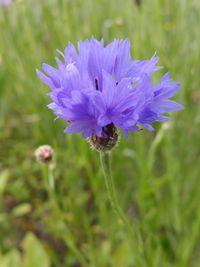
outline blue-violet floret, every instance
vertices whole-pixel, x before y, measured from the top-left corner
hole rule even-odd
[[[122,41],[117,39],[104,47],[104,40],[98,41],[92,37],[92,39],[78,42],[78,47],[77,52],[73,44],[69,43],[64,52],[57,51],[63,56],[63,61],[56,57],[58,68],[55,68],[47,64],[43,64],[43,73],[37,70],[38,76],[44,83],[50,87],[51,91],[48,95],[53,102],[48,107],[53,110],[57,117],[61,118],[69,124],[65,129],[65,133],[77,133],[82,132],[83,138],[97,138],[101,140],[108,138],[112,138],[112,134],[116,134],[115,129],[120,128],[127,138],[129,132],[138,131],[141,126],[150,131],[153,130],[152,123],[165,121],[169,118],[162,114],[183,108],[181,105],[169,99],[176,93],[180,86],[179,83],[171,81],[169,73],[165,74],[159,83],[155,87],[152,83],[151,78],[152,73],[162,68],[156,65],[159,58],[155,55],[149,60],[132,60],[130,52],[130,43],[128,39]]]

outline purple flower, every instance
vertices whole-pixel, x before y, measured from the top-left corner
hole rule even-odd
[[[56,58],[58,69],[43,63],[43,70],[45,74],[39,71],[37,73],[40,79],[52,89],[48,96],[53,100],[49,106],[57,116],[69,123],[65,130],[68,133],[75,133],[82,132],[84,138],[97,138],[102,142],[116,134],[116,128],[121,129],[127,138],[129,132],[138,131],[141,126],[149,130],[153,130],[152,123],[156,121],[164,121],[169,118],[161,114],[182,109],[181,105],[169,99],[176,93],[180,86],[178,83],[171,81],[169,73],[165,74],[162,79],[156,86],[152,85],[150,76],[162,67],[156,66],[159,58],[154,55],[150,60],[132,60],[130,52],[130,43],[128,39],[123,41],[119,40],[115,40],[106,46],[104,46],[104,40],[98,41],[92,37],[92,40],[79,41],[77,52],[73,45],[69,43],[64,52],[57,51],[62,55],[64,61]]]
[[[11,5],[12,1],[13,0],[0,0],[0,6],[7,6]]]

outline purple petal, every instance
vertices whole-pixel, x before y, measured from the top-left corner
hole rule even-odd
[[[50,78],[53,82],[56,87],[59,87],[60,85],[60,78],[58,70],[51,66],[45,63],[42,66],[44,71]]]
[[[163,101],[156,102],[154,103],[150,106],[153,111],[157,113],[162,113],[169,112],[177,110],[182,110],[183,108],[183,106],[179,104],[174,101],[170,100],[161,100]]]
[[[162,79],[153,89],[153,91],[155,95],[155,100],[161,100],[165,98],[169,98],[176,94],[176,93],[179,89],[180,88],[180,84],[176,82],[172,82],[170,79],[170,74],[169,72],[165,74]]]
[[[40,71],[38,70],[36,70],[36,72],[38,76],[45,84],[51,88],[54,88],[54,85],[51,79],[49,78]]]

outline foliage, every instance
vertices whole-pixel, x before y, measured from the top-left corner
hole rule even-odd
[[[200,52],[200,2],[196,0],[146,0],[140,1],[124,0],[51,0],[47,1],[35,0],[14,0],[10,7],[0,7],[0,27],[1,31],[0,46],[0,252],[0,267],[31,267],[62,266],[127,267],[131,266],[142,267],[198,267],[200,260],[200,182],[199,178],[200,142],[199,136],[200,120],[199,64]],[[158,125],[153,133],[141,132],[130,135],[128,142],[122,137],[119,146],[113,151],[112,158],[113,174],[121,207],[127,214],[137,235],[137,239],[133,239],[128,236],[126,230],[111,209],[106,192],[97,152],[90,150],[88,144],[79,136],[64,135],[63,130],[66,123],[56,120],[46,106],[49,102],[46,96],[48,89],[40,82],[34,70],[41,67],[42,62],[54,63],[56,48],[63,50],[69,40],[75,43],[92,35],[98,38],[104,37],[106,43],[116,38],[129,37],[132,43],[133,55],[136,59],[150,58],[156,50],[160,58],[160,64],[166,67],[153,77],[157,81],[165,71],[170,71],[174,80],[181,82],[182,87],[175,99],[186,107],[184,111],[174,113],[170,124],[162,126]],[[53,199],[46,186],[46,169],[34,160],[34,151],[41,144],[49,144],[54,148],[56,163],[53,171],[56,188]]]

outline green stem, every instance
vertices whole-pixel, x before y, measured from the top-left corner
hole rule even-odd
[[[48,180],[49,186],[52,192],[55,193],[55,185],[53,171],[50,165],[48,165]]]
[[[128,225],[129,229],[131,228],[129,223],[127,219],[119,205],[116,195],[114,183],[112,175],[111,166],[110,154],[108,153],[101,152],[100,154],[101,164],[103,171],[105,182],[105,183],[107,190],[108,196],[110,200],[112,207],[115,213],[124,224],[124,225]]]
[[[51,168],[48,164],[43,164],[43,171],[45,179],[45,183],[46,189],[47,190],[50,202],[53,208],[55,208],[56,201],[55,196],[55,186],[53,172]]]
[[[143,243],[140,236],[139,232],[135,230],[128,220],[126,216],[120,206],[117,199],[116,194],[111,168],[111,163],[110,154],[108,153],[101,152],[100,154],[101,164],[103,171],[106,186],[109,198],[113,209],[118,218],[122,221],[128,232],[128,233],[132,238],[133,243],[133,247],[135,251],[138,251],[138,255],[144,254],[144,250]]]
[[[60,219],[64,221],[65,219],[65,212],[63,216],[63,214],[57,202],[56,194],[55,189],[55,184],[53,171],[51,167],[52,166],[46,165],[45,164],[43,169],[45,178],[46,189],[48,193],[50,202],[52,207],[52,210],[55,216]],[[86,267],[88,266],[87,262],[82,254],[77,247],[73,235],[67,226],[66,227],[66,233],[64,234],[62,234],[61,238],[65,241],[71,250],[80,262],[81,266]]]

